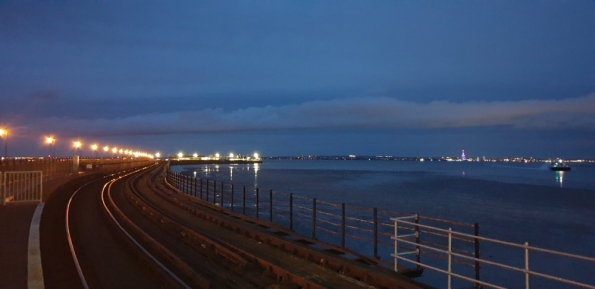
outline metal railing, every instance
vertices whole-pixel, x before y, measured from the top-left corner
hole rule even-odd
[[[201,179],[167,170],[167,181],[182,192],[202,200],[228,209],[235,212],[250,216],[279,225],[296,233],[368,256],[387,268],[393,268],[391,254],[394,250],[392,238],[393,232],[393,224],[391,218],[412,215],[407,213],[329,202],[288,193],[279,192],[271,190],[262,190],[258,187],[238,186],[206,179]],[[419,237],[424,233],[422,227],[403,228],[417,234],[417,238],[412,239],[417,245],[411,246],[410,250],[418,250],[413,259],[420,262],[422,257],[430,260],[436,258],[431,253],[420,250],[420,245],[434,243],[435,236],[429,232],[425,234],[425,240]],[[416,222],[445,226],[459,226],[463,228],[474,229],[478,235],[478,224],[466,224],[416,215]],[[479,251],[479,245],[472,242],[456,248],[461,252],[465,250],[472,252]],[[421,266],[417,265],[410,268],[401,267],[400,272],[416,272],[421,273]],[[479,266],[469,263],[471,267],[477,270],[476,275],[479,279]]]
[[[503,285],[492,282],[481,281],[477,278],[468,277],[463,274],[453,272],[453,265],[455,258],[466,260],[479,264],[483,264],[525,275],[524,276],[524,288],[530,288],[530,282],[531,276],[541,277],[548,280],[583,288],[588,288],[595,289],[595,285],[572,280],[548,274],[531,269],[530,264],[530,258],[531,252],[538,252],[566,258],[575,261],[585,261],[595,269],[595,258],[588,257],[556,251],[552,250],[529,246],[528,242],[520,244],[453,231],[452,228],[446,229],[425,225],[405,220],[412,217],[407,217],[403,218],[390,218],[394,223],[395,232],[393,237],[395,250],[393,256],[396,270],[398,260],[417,265],[447,275],[447,288],[451,288],[452,284],[452,276],[475,284],[476,287],[486,286],[492,288],[504,288],[509,285]],[[516,267],[516,266],[488,260],[456,252],[452,246],[453,242],[458,239],[471,239],[483,242],[488,242],[505,246],[508,248],[519,249],[523,250],[523,267]],[[398,247],[400,243],[418,246],[422,248],[445,256],[447,260],[446,269],[442,269],[434,266],[409,259],[403,256],[410,252],[398,253]],[[424,231],[446,236],[446,250],[436,246],[420,244],[406,239],[411,236],[405,234],[399,235],[397,230],[403,226],[418,226]],[[482,244],[485,248],[486,243]]]
[[[26,202],[35,201],[42,202],[43,182],[43,171],[25,171],[23,172],[8,172],[0,173],[2,182],[0,195],[2,200],[2,204],[4,205],[9,202]]]

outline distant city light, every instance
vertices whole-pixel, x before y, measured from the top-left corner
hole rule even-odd
[[[259,154],[258,153],[254,153],[253,156],[256,160],[257,159],[259,158]]]
[[[185,155],[181,152],[179,152],[177,156],[180,158],[181,158]]]
[[[155,155],[156,158],[160,158],[161,155],[160,152],[157,152]]]
[[[196,154],[195,152],[193,155],[194,158],[197,158],[198,156],[197,152]]]

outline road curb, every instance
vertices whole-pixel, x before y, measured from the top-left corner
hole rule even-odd
[[[27,281],[27,285],[29,289],[43,289],[44,285],[43,272],[41,260],[40,241],[40,224],[42,212],[44,207],[44,203],[40,203],[36,208],[32,219],[29,233],[28,248],[28,269],[27,267],[28,274]]]

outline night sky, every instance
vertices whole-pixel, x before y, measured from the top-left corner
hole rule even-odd
[[[53,135],[57,140],[57,156],[73,156],[72,141],[79,139],[83,142],[83,156],[90,156],[90,143],[168,154],[184,153],[215,154],[259,152],[263,156],[326,155],[458,156],[463,148],[468,156],[502,156],[595,158],[595,1],[277,1],[0,1],[0,126],[9,129],[9,156],[43,156],[51,152],[43,137]]]

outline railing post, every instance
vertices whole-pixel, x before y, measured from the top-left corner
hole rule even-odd
[[[242,214],[245,215],[246,213],[246,188],[244,184],[242,192],[243,197],[242,195]]]
[[[256,218],[259,219],[259,189],[257,186],[256,191]]]
[[[269,222],[273,223],[273,190],[270,190],[269,193]]]
[[[529,283],[530,285],[529,280],[530,275],[529,272],[529,246],[528,242],[525,242],[524,246],[525,260],[525,288],[528,289],[530,288]]]
[[[447,288],[450,289],[451,289],[452,273],[452,230],[453,229],[449,228],[448,237],[448,267],[447,272],[448,270],[447,283]]]
[[[289,198],[289,221],[290,231],[294,232],[293,231],[293,193],[290,193]]]
[[[231,210],[233,213],[234,209],[234,185],[232,182],[231,187]]]
[[[421,242],[420,239],[420,227],[418,226],[419,222],[419,214],[415,213],[414,216],[415,224],[415,232],[416,252],[416,261],[419,263],[421,263],[421,247],[419,246]],[[417,264],[417,270],[421,270],[421,265]]]
[[[474,256],[476,258],[475,263],[475,279],[479,281],[480,279],[480,264],[479,260],[480,256],[480,243],[479,238],[474,238],[474,245],[475,249]],[[474,235],[477,237],[479,236],[479,224],[475,222],[474,227]],[[479,283],[475,283],[475,288],[478,289],[481,287]]]
[[[373,234],[374,250],[373,254],[374,258],[379,258],[378,255],[378,211],[376,207],[374,207],[373,210]]]
[[[394,219],[394,271],[397,272],[398,272],[398,230],[398,223],[397,219]]]
[[[346,227],[346,218],[345,207],[345,203],[342,203],[341,206],[341,247],[344,248],[345,248]]]
[[[201,177],[200,182],[200,198],[202,201],[203,197],[203,180]]]
[[[221,182],[221,189],[220,204],[223,209],[224,207],[224,184],[225,183]]]
[[[187,194],[188,194],[189,188],[189,180],[190,180],[188,176],[184,175],[184,193]]]
[[[312,203],[312,239],[316,239],[316,198],[313,198]]]
[[[216,197],[217,189],[216,182],[214,179],[213,184],[213,204],[216,204]]]
[[[193,178],[192,193],[195,198],[197,195],[197,181],[196,177]]]
[[[207,178],[206,183],[206,196],[205,201],[208,202],[209,198],[209,181]]]

